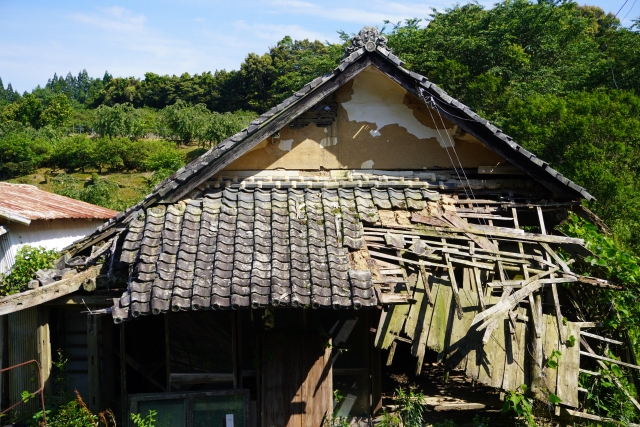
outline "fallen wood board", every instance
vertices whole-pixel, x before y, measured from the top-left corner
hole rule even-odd
[[[449,313],[452,307],[452,296],[453,294],[451,286],[448,280],[442,278],[437,281],[438,293],[433,308],[433,315],[427,340],[427,348],[440,353],[444,352],[448,326],[449,322]],[[438,359],[441,360],[440,354]]]
[[[547,362],[554,351],[558,351],[560,347],[558,332],[555,315],[547,314],[542,315],[544,328],[543,347],[544,350],[542,372],[547,391],[550,393],[556,394],[557,384],[557,370],[549,366]]]
[[[391,345],[397,335],[399,334],[403,327],[409,310],[410,305],[390,305],[388,315],[389,321],[386,328],[385,334],[382,340],[381,349],[388,349]]]
[[[452,316],[452,325],[448,348],[446,350],[446,356],[447,364],[451,369],[466,370],[467,358],[471,348],[471,336],[469,332],[471,322],[477,310],[478,306],[477,296],[474,284],[472,280],[473,271],[470,267],[463,269],[463,278],[462,285],[459,291],[463,314],[462,318]]]
[[[502,386],[502,390],[515,390],[523,384],[528,384],[525,378],[528,374],[528,364],[525,364],[526,346],[530,339],[525,322],[516,322],[515,329],[515,334],[510,337],[506,335],[506,346],[505,351],[506,355],[505,360],[505,368]],[[523,315],[527,311],[523,308],[517,308],[516,313]]]
[[[559,362],[558,371],[558,386],[556,394],[566,406],[579,407],[578,394],[578,383],[580,367],[580,329],[574,322],[568,322],[567,329],[567,337],[573,336],[575,341],[573,346],[569,347],[565,341],[561,349],[562,355]]]
[[[497,321],[495,329],[484,346],[484,358],[480,368],[478,381],[489,386],[496,388],[501,388],[503,381],[506,355],[505,348],[505,334],[509,334],[508,329],[505,333],[505,319]],[[491,296],[490,303],[495,304],[499,301],[500,297]],[[478,344],[482,345],[482,341]]]
[[[419,272],[418,279],[414,288],[413,298],[416,302],[411,305],[404,327],[404,333],[411,339],[416,339],[416,330],[419,324],[423,324],[427,305],[429,305],[428,298],[426,294],[425,283],[428,287],[428,277],[423,276],[422,272]]]
[[[472,323],[472,325],[476,324],[486,319],[485,323],[478,328],[480,330],[485,328],[494,318],[499,319],[505,313],[511,309],[527,296],[541,287],[542,286],[537,280],[558,270],[550,270],[544,273],[541,273],[531,277],[525,281],[526,284],[519,290],[510,295],[492,307],[476,315]]]
[[[592,420],[594,421],[607,422],[618,423],[616,424],[624,425],[620,422],[610,418],[600,417],[596,415],[590,414],[583,412],[574,410],[568,409],[564,409],[569,416]],[[640,427],[640,424],[634,423],[627,423],[628,426],[633,427]]]
[[[97,277],[99,273],[101,266],[94,266],[71,277],[34,289],[0,298],[0,315],[4,315],[39,305],[46,302],[65,296],[80,289],[86,282]]]
[[[428,282],[427,286],[431,285],[431,291],[434,302],[434,305],[428,304],[425,307],[423,322],[418,321],[414,335],[414,339],[412,349],[412,355],[418,358],[416,369],[416,374],[420,374],[422,367],[425,352],[427,347],[427,343],[431,327],[435,305],[438,300],[440,285],[437,280],[431,274],[428,278]]]
[[[435,412],[450,411],[475,410],[485,409],[486,405],[478,403],[443,403],[445,404],[436,405],[431,407]]]

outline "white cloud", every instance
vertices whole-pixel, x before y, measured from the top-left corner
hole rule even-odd
[[[82,13],[73,14],[72,19],[82,23],[96,27],[108,31],[133,33],[139,33],[145,30],[146,17],[141,14],[135,14],[131,11],[119,6],[115,6],[105,9],[99,9],[99,13],[86,14]]]
[[[250,32],[253,36],[271,43],[277,42],[286,36],[290,36],[293,40],[301,40],[306,39],[323,41],[333,39],[337,39],[336,34],[316,32],[298,25],[276,24],[250,24],[244,21],[237,21],[234,26],[238,30],[245,32]]]
[[[307,14],[335,21],[367,24],[371,25],[382,24],[384,20],[389,20],[393,22],[401,21],[408,18],[421,17],[429,16],[430,10],[425,4],[404,4],[385,2],[375,2],[363,4],[361,8],[347,7],[330,7],[326,5],[320,5],[298,0],[272,0],[270,4],[278,8],[285,13]]]

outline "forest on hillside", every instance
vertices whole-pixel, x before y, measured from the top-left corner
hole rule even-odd
[[[609,328],[629,331],[636,351],[640,351],[640,136],[640,18],[631,27],[623,27],[617,17],[592,6],[581,6],[571,1],[504,0],[488,10],[473,2],[441,11],[432,10],[417,19],[387,24],[382,30],[395,54],[405,61],[407,68],[424,75],[571,179],[585,188],[598,199],[588,205],[611,229],[610,235],[604,235],[592,226],[572,216],[561,231],[585,239],[594,256],[581,260],[576,267],[586,274],[611,279],[625,285],[623,292],[607,291],[604,301],[586,301],[589,310],[599,312]],[[341,32],[342,44],[284,38],[262,55],[249,53],[237,70],[163,76],[148,72],[143,78],[111,76],[92,77],[84,70],[77,75],[54,76],[43,86],[21,94],[0,80],[0,179],[32,183],[31,176],[43,177],[51,191],[120,210],[140,200],[154,185],[194,157],[246,126],[255,117],[286,98],[313,78],[331,71],[338,63],[351,35]],[[580,384],[591,391],[591,412],[621,420],[639,420],[625,395],[604,378]],[[138,187],[126,197],[122,196],[122,176],[140,176]],[[611,368],[632,394],[637,394],[632,380]]]

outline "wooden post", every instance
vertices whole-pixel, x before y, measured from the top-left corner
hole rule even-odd
[[[129,409],[127,404],[128,400],[126,382],[126,368],[127,370],[126,356],[125,323],[121,323],[120,326],[120,385],[121,401],[122,425],[126,426],[129,425]]]
[[[99,350],[98,321],[97,316],[92,314],[87,314],[87,346],[88,368],[89,394],[87,403],[90,410],[95,414],[99,413],[100,407],[100,370]]]
[[[48,381],[51,373],[52,365],[51,345],[49,323],[49,308],[40,306],[38,309],[37,350],[41,371],[41,378],[47,392],[51,392],[51,383]]]

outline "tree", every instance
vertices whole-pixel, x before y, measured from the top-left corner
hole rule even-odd
[[[60,94],[54,96],[47,107],[42,112],[40,115],[40,125],[44,126],[49,125],[55,127],[61,127],[69,125],[73,114],[73,110],[70,105],[69,99],[64,94]]]

